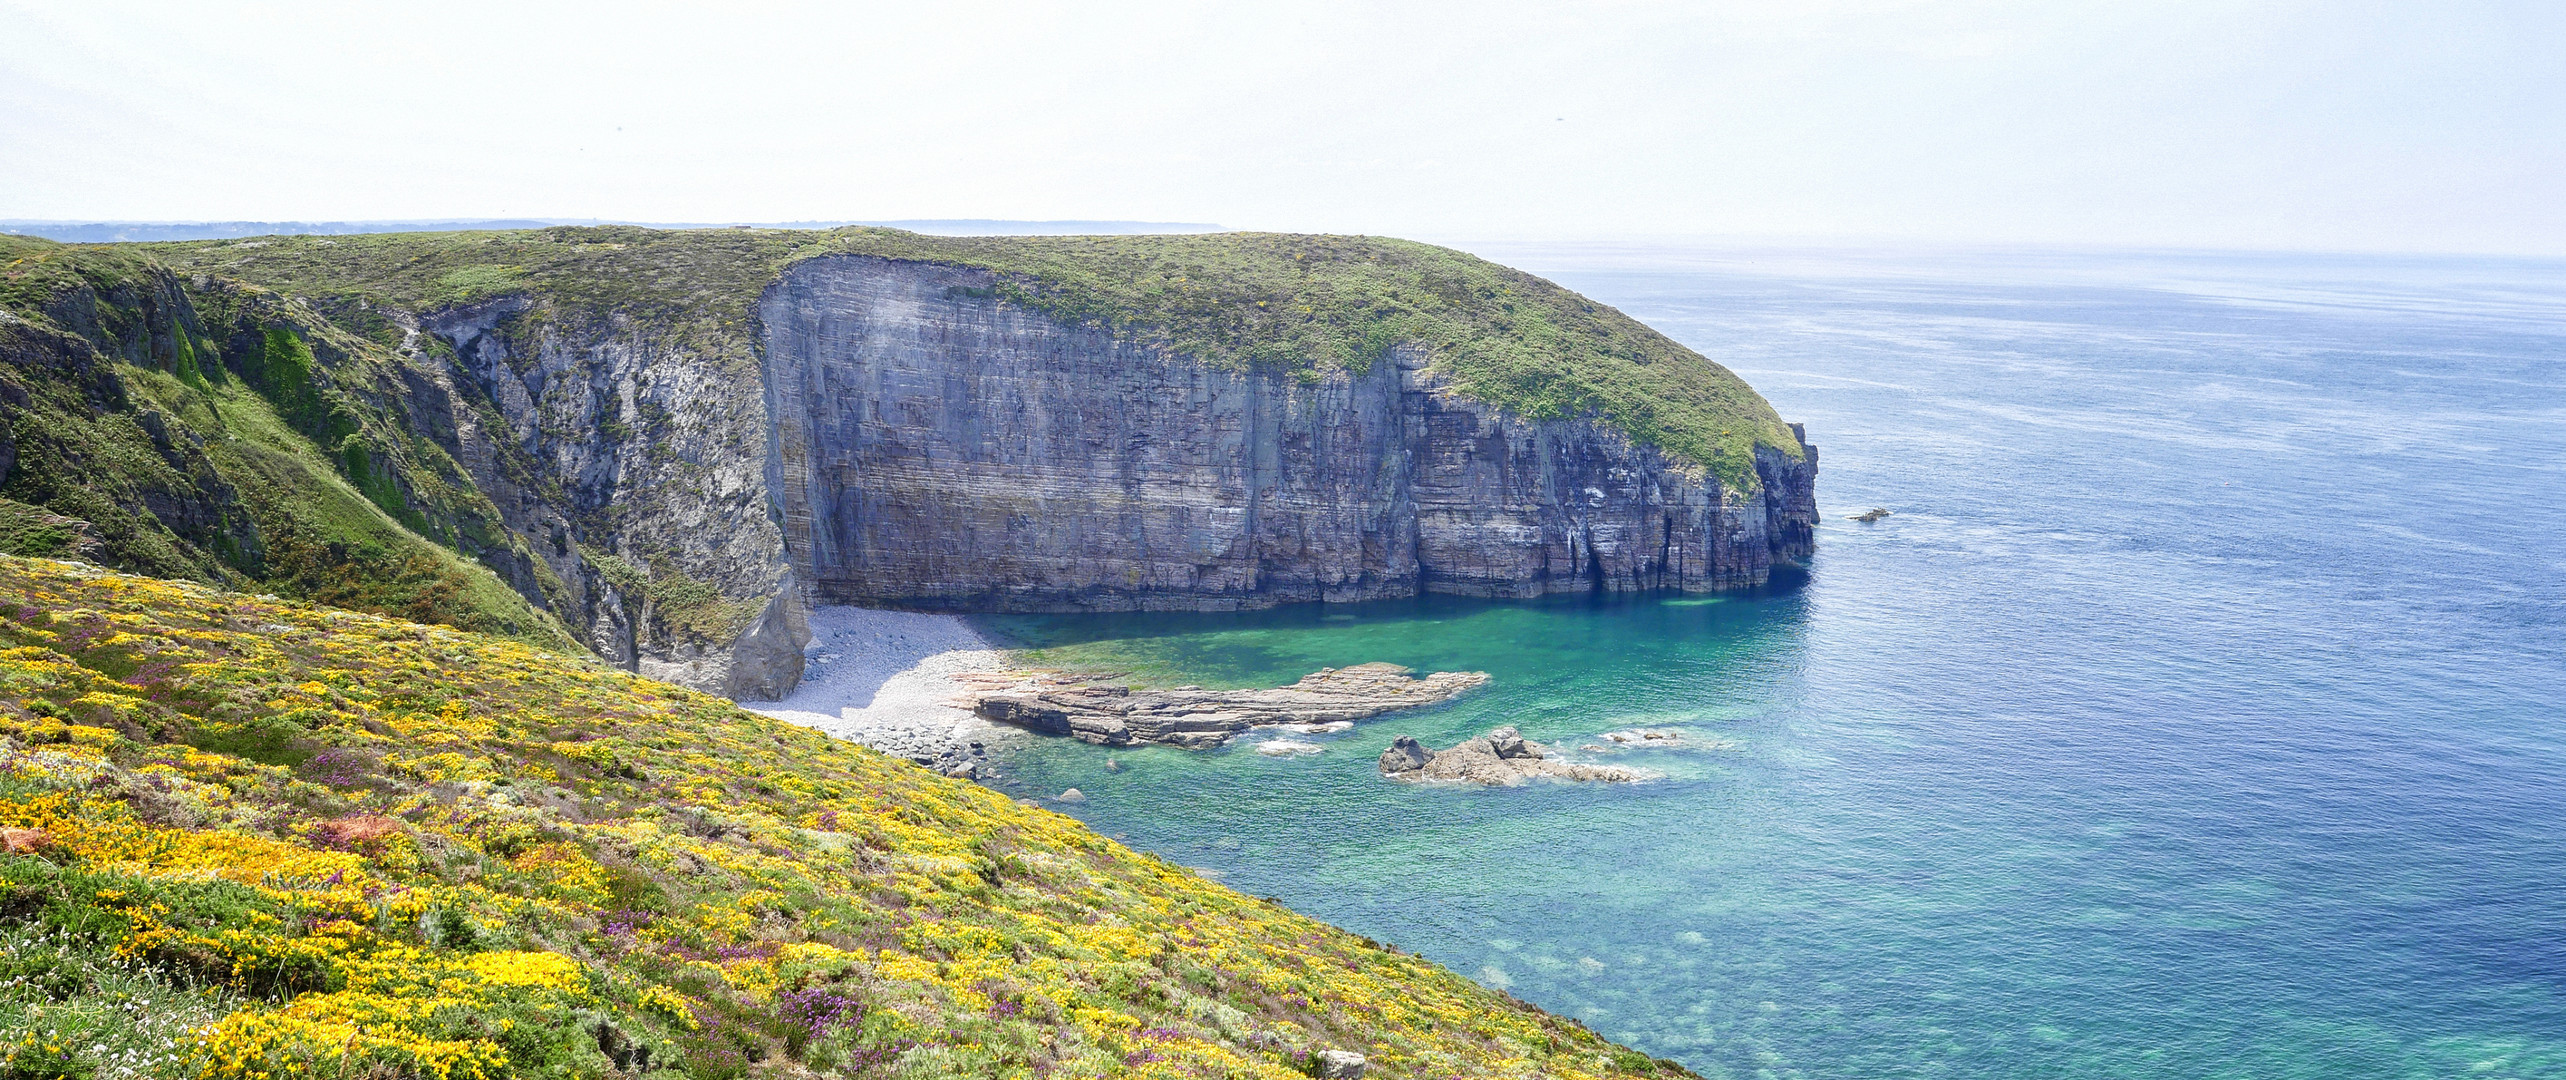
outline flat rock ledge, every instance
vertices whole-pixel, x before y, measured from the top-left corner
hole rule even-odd
[[[1507,726],[1439,752],[1428,749],[1411,736],[1400,735],[1379,760],[1383,776],[1400,781],[1471,782],[1489,786],[1516,786],[1536,777],[1574,781],[1630,782],[1644,778],[1642,773],[1628,768],[1559,761],[1545,757],[1541,745],[1523,739],[1514,727]]]
[[[1416,677],[1411,669],[1388,663],[1369,663],[1320,670],[1287,687],[1259,690],[1209,690],[1197,687],[1142,691],[1055,674],[1016,674],[965,677],[973,686],[957,700],[985,719],[1101,745],[1122,746],[1151,743],[1196,749],[1215,747],[1251,728],[1274,727],[1318,731],[1388,712],[1442,703],[1489,682],[1485,672],[1439,672]]]

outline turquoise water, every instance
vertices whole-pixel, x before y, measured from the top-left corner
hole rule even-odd
[[[1815,258],[1539,251],[1509,254],[1731,363],[1824,448],[1818,552],[1804,578],[1756,595],[1506,604],[1445,599],[1233,615],[1015,618],[1001,630],[1226,682],[1284,682],[1317,667],[1375,660],[1493,673],[1490,689],[1447,708],[1372,721],[1297,758],[1042,744],[1012,760],[1006,784],[1027,797],[1079,786],[1090,800],[1061,806],[1106,832],[1363,934],[1402,945],[1712,1077],[2566,1077],[2566,356],[2566,265],[2425,260],[2127,257]],[[1445,744],[1503,722],[1571,748],[1627,726],[1679,728],[1681,746],[1611,757],[1664,774],[1645,785],[1421,790],[1380,781],[1372,760],[1397,733]],[[1875,526],[1842,519],[1871,504],[1897,510]]]

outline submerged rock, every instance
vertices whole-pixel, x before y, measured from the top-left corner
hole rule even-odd
[[[1442,703],[1490,681],[1484,672],[1439,672],[1415,678],[1411,669],[1381,662],[1318,671],[1287,687],[1259,690],[1209,690],[1198,687],[1146,691],[1044,675],[1026,676],[1009,686],[986,680],[963,696],[974,712],[986,719],[1106,746],[1156,743],[1187,748],[1209,748],[1251,728],[1281,726],[1319,730],[1396,710]]]
[[[1546,758],[1540,745],[1526,740],[1510,725],[1439,752],[1429,750],[1412,737],[1400,735],[1379,760],[1382,775],[1395,780],[1472,782],[1490,786],[1515,786],[1535,777],[1579,781],[1627,782],[1641,779],[1643,774],[1627,768],[1560,761]]]
[[[1892,515],[1892,511],[1886,508],[1875,507],[1865,512],[1849,516],[1853,520],[1867,523],[1876,522]]]

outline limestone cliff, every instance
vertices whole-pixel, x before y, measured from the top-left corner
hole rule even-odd
[[[1091,327],[1069,326],[994,297],[995,274],[979,268],[835,255],[794,264],[758,308],[774,442],[769,475],[782,513],[785,547],[800,579],[827,601],[971,610],[1226,609],[1315,600],[1350,601],[1433,592],[1512,597],[1573,590],[1706,590],[1762,583],[1773,565],[1809,553],[1816,455],[1758,448],[1756,487],[1738,490],[1592,420],[1528,421],[1452,392],[1420,349],[1396,349],[1366,369],[1317,375],[1217,368]]]
[[[283,408],[308,398],[303,382],[346,399],[364,430],[313,423],[295,453],[333,462],[414,537],[466,559],[469,582],[501,582],[610,663],[742,699],[780,697],[799,681],[807,602],[849,602],[960,610],[1222,609],[1445,592],[1513,598],[1561,591],[1706,590],[1751,585],[1810,550],[1816,452],[1736,375],[1613,310],[1550,283],[1452,250],[1380,238],[1290,235],[938,238],[878,229],[669,231],[616,227],[485,233],[271,238],[115,248],[121,260],[165,265],[195,301],[238,296],[244,357],[263,340],[294,363],[242,366]],[[92,521],[64,494],[35,509]],[[74,249],[29,248],[37,263]]]

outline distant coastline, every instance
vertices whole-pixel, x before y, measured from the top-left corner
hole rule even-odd
[[[598,219],[503,218],[432,219],[310,222],[298,221],[99,221],[0,219],[0,234],[29,236],[69,243],[167,242],[283,235],[353,235],[391,233],[518,230],[563,226],[637,225],[666,229],[755,228],[817,229],[850,226],[884,226],[933,235],[1088,235],[1185,234],[1228,231],[1222,226],[1208,223],[1095,220],[927,219],[844,221],[654,223]]]

